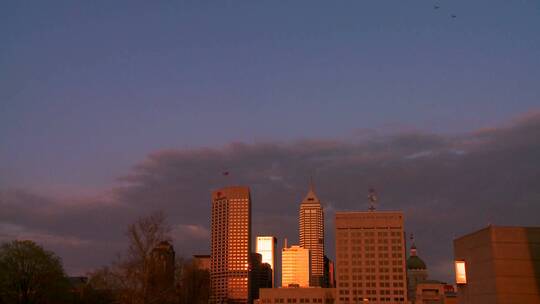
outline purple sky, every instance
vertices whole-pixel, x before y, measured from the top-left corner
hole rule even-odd
[[[201,2],[69,1],[1,1],[0,11],[0,204],[21,209],[0,208],[0,238],[25,236],[43,240],[61,252],[69,270],[77,273],[104,263],[122,247],[121,235],[126,223],[150,209],[166,209],[177,228],[178,242],[188,242],[183,251],[186,256],[205,249],[208,211],[191,206],[209,204],[209,190],[225,182],[211,177],[225,168],[254,189],[255,214],[269,213],[268,218],[256,217],[258,230],[295,238],[296,205],[304,195],[308,175],[314,174],[327,208],[351,208],[372,181],[387,192],[390,207],[409,210],[412,230],[428,229],[416,214],[450,208],[463,193],[453,188],[451,179],[475,166],[504,176],[502,162],[512,162],[497,147],[522,136],[521,130],[534,134],[540,101],[540,1],[354,1],[337,3],[308,1],[254,3],[249,1],[205,4]],[[466,187],[485,189],[475,213],[485,204],[499,204],[500,191],[526,193],[511,224],[540,224],[527,218],[527,207],[539,192],[477,173]],[[418,248],[438,270],[439,277],[449,279],[445,271],[450,255],[453,234],[466,232],[449,219],[440,235],[424,235],[426,248]],[[538,138],[528,137],[518,150],[528,157],[537,148]],[[495,209],[479,223],[469,218],[464,226],[474,230],[504,211]],[[415,164],[424,158],[440,160],[412,168],[394,165],[404,158]],[[82,248],[95,244],[95,257],[80,258]],[[159,181],[148,181],[141,168],[166,177]],[[281,200],[275,212],[262,206],[271,199]],[[538,177],[538,165],[531,156],[530,177]],[[421,191],[424,182],[434,180],[433,193]],[[140,189],[117,178],[131,175]],[[500,183],[502,187],[488,191],[485,182]],[[465,157],[448,161],[446,153]],[[447,243],[436,245],[436,238],[447,237]],[[188,217],[174,213],[192,208]],[[485,143],[485,131],[496,139]],[[470,153],[467,139],[477,143]],[[110,218],[98,211],[112,209]],[[115,237],[99,239],[111,231]],[[481,161],[495,159],[493,166]],[[181,209],[167,196],[171,193]],[[35,209],[43,212],[39,221]]]

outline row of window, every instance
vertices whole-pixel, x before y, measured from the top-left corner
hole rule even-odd
[[[314,298],[278,298],[273,299],[267,298],[263,298],[262,300],[261,298],[261,303],[267,304],[274,303],[319,303],[332,304],[334,303],[334,299],[330,299]]]

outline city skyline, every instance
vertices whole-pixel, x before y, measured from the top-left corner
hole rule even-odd
[[[368,209],[366,193],[371,188],[378,190],[377,210],[403,210],[406,234],[414,233],[424,262],[429,266],[430,278],[452,282],[454,270],[452,240],[461,235],[491,225],[518,226],[540,226],[540,157],[540,22],[538,1],[462,0],[441,3],[436,10],[429,1],[358,2],[342,3],[303,0],[287,3],[241,1],[232,3],[176,2],[131,3],[123,2],[23,1],[0,2],[0,243],[27,238],[59,254],[69,275],[83,275],[111,262],[126,249],[125,229],[139,217],[161,211],[167,216],[176,257],[210,254],[211,224],[209,192],[231,185],[249,185],[252,202],[252,235],[271,235],[299,245],[298,211],[311,175],[314,179],[325,223],[324,249],[329,258],[335,261],[334,212]]]

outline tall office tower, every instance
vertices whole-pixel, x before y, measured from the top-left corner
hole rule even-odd
[[[275,281],[275,274],[276,256],[277,238],[273,236],[257,236],[256,241],[256,253],[262,254],[262,263],[266,263],[269,264],[272,270],[272,287],[276,286]]]
[[[340,303],[356,303],[364,301],[371,303],[407,303],[407,288],[405,254],[404,221],[402,212],[376,211],[368,211],[366,212],[336,212],[335,218],[336,238],[336,253],[337,295]]]
[[[319,200],[314,191],[312,183],[308,192],[300,206],[299,217],[299,230],[300,246],[310,250],[311,256],[311,271],[310,286],[323,286],[324,264],[324,215],[322,207]]]
[[[251,202],[249,188],[245,187],[230,187],[213,191],[212,196],[211,253],[211,290],[210,303],[234,303],[242,304],[251,303],[250,290],[249,268],[251,245]]]
[[[293,245],[289,248],[284,247],[282,251],[282,287],[309,287],[310,277],[310,251],[302,247]]]

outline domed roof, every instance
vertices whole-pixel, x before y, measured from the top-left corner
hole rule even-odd
[[[427,269],[425,262],[422,259],[415,255],[411,256],[407,259],[407,269]]]
[[[411,233],[411,238],[412,244],[410,252],[410,255],[406,262],[407,266],[407,269],[419,269],[423,270],[427,269],[425,262],[419,257],[417,255],[417,249],[414,241],[414,237]]]

